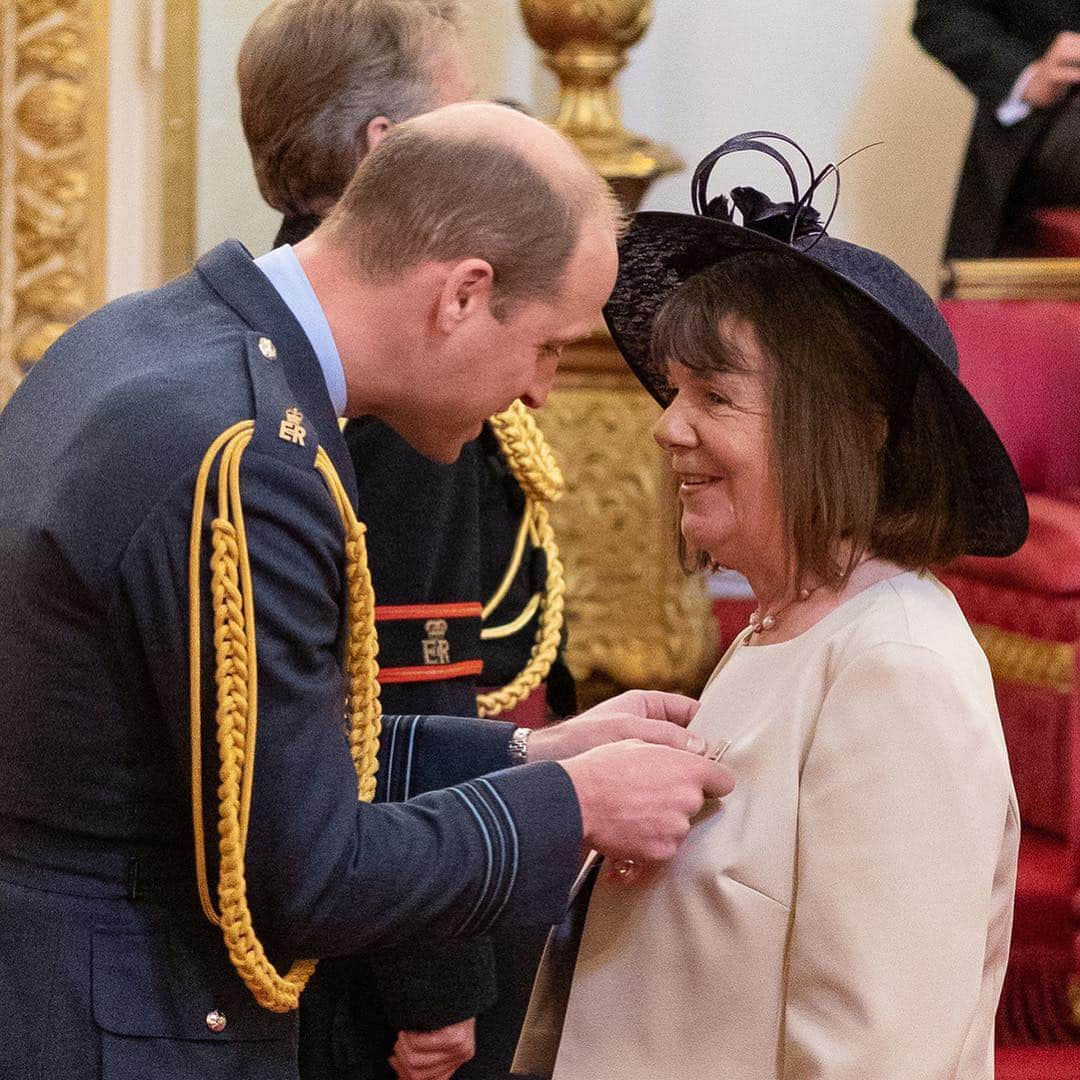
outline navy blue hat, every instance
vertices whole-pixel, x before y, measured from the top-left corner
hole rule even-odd
[[[959,435],[964,460],[949,465],[966,470],[964,505],[956,507],[965,522],[968,554],[1002,556],[1017,551],[1028,534],[1027,504],[1014,468],[993,427],[958,378],[959,365],[954,338],[933,300],[905,271],[880,253],[829,236],[810,202],[826,178],[837,173],[832,164],[816,175],[805,153],[786,136],[760,130],[734,137],[708,155],[698,166],[691,183],[694,214],[637,212],[619,248],[619,274],[604,315],[617,347],[650,394],[665,407],[672,397],[661,359],[650,356],[653,321],[668,297],[688,279],[728,258],[748,253],[783,253],[822,268],[892,319],[914,346],[939,392],[935,399]],[[751,188],[734,188],[730,197],[705,198],[712,168],[722,156],[743,150],[764,152],[784,168],[792,190],[792,201],[778,204]],[[810,173],[810,186],[801,195],[795,172],[786,156],[769,142],[785,143],[800,154]],[[742,225],[734,222],[734,209],[740,210]]]

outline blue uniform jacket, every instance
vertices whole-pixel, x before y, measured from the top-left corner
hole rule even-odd
[[[256,602],[260,690],[259,736],[247,858],[248,899],[261,940],[280,969],[297,957],[343,956],[416,936],[467,935],[560,917],[582,840],[578,805],[566,773],[550,762],[468,778],[505,767],[509,725],[443,718],[387,718],[384,728],[379,787],[387,798],[431,790],[401,805],[360,805],[342,724],[342,541],[338,512],[311,462],[318,439],[354,494],[352,469],[311,347],[297,323],[240,244],[227,243],[205,256],[193,273],[161,289],[111,303],[67,332],[33,370],[0,416],[0,704],[4,720],[0,764],[0,1075],[7,1077],[295,1078],[295,1017],[258,1008],[230,966],[218,932],[201,915],[194,885],[190,812],[186,560],[194,473],[211,441],[233,422],[255,416],[257,433],[243,460],[242,486]],[[301,410],[310,437],[304,447],[276,438],[284,407]],[[216,754],[210,723],[203,744],[206,805],[213,809]],[[213,717],[209,632],[204,628],[203,716]],[[215,1009],[228,1021],[216,1032],[206,1021]],[[265,357],[262,337],[272,340],[277,356]]]

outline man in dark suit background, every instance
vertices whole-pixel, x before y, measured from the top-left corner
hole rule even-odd
[[[357,476],[359,517],[368,524],[368,556],[379,605],[380,667],[384,704],[389,712],[476,715],[478,689],[508,684],[530,661],[540,616],[519,617],[547,584],[545,555],[527,539],[503,598],[482,622],[480,614],[508,571],[525,508],[525,496],[508,468],[488,424],[451,465],[429,461],[374,415],[352,419],[344,431]],[[400,121],[471,94],[471,80],[461,48],[461,14],[457,0],[275,0],[259,15],[240,48],[238,71],[242,118],[261,194],[285,216],[274,246],[298,243],[314,229],[339,198],[357,163]],[[301,1009],[301,1067],[305,1080],[359,1080],[389,1076],[390,1051],[405,1078],[413,1048],[421,1045],[429,1058],[438,1044],[460,1063],[475,1045],[475,1058],[457,1074],[465,1080],[506,1078],[545,934],[519,930],[496,943],[475,939],[323,964]],[[573,711],[573,684],[560,654],[535,700],[565,714]],[[424,629],[433,618],[444,628],[447,664],[421,664]]]
[[[560,915],[584,842],[616,858],[669,859],[705,796],[727,793],[727,771],[691,753],[695,738],[653,717],[689,717],[693,704],[668,694],[630,698],[526,737],[507,724],[386,717],[379,782],[388,797],[457,784],[395,805],[357,803],[357,775],[342,720],[347,688],[343,663],[355,593],[345,600],[343,519],[356,487],[337,421],[339,381],[344,415],[373,412],[434,460],[451,461],[489,415],[515,398],[540,405],[553,379],[556,343],[595,320],[615,276],[615,223],[605,189],[551,129],[503,108],[476,105],[447,108],[400,126],[363,164],[328,222],[297,248],[292,278],[258,264],[234,241],[219,246],[178,282],[110,304],[61,336],[0,413],[0,652],[4,742],[0,763],[0,1054],[5,1075],[88,1080],[296,1080],[295,1002],[266,973],[304,957],[344,955],[416,937],[460,936]],[[239,600],[214,576],[215,609],[189,625],[189,591],[210,592],[209,567],[189,555],[190,534],[239,561]],[[235,488],[210,471],[205,515],[192,511],[208,449],[223,432],[250,433]],[[208,843],[196,797],[238,826]],[[219,857],[231,874],[220,881],[221,932],[208,922]],[[229,780],[237,750],[254,783]],[[190,709],[218,718],[218,742]],[[237,680],[251,670],[259,677],[239,701]],[[341,487],[328,486],[317,464],[335,466]],[[349,532],[350,565],[357,565],[357,536]],[[238,713],[246,727],[220,726]]]
[[[1080,98],[1073,90],[1080,82],[1080,3],[1075,0],[918,0],[912,30],[925,49],[953,72],[977,98],[978,105],[946,242],[945,257],[987,257],[1005,253],[1022,239],[1024,213],[1033,206],[1080,205]]]

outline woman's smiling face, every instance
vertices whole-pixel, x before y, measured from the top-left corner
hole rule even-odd
[[[704,551],[712,562],[740,571],[751,579],[785,573],[786,563],[779,485],[773,463],[771,368],[749,323],[728,319],[719,328],[741,360],[739,369],[724,372],[696,371],[675,361],[668,364],[668,381],[676,394],[654,428],[654,438],[669,455],[679,482],[682,532],[690,551]]]

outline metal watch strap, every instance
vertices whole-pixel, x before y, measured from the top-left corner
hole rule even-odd
[[[528,759],[527,752],[528,739],[531,733],[531,729],[524,727],[516,727],[509,741],[508,748],[509,759],[512,765],[519,765],[527,763]]]

